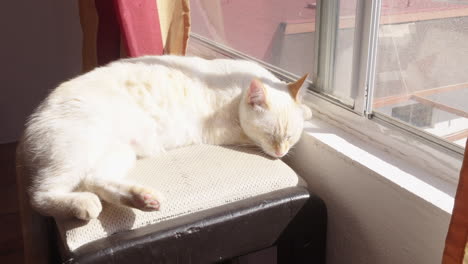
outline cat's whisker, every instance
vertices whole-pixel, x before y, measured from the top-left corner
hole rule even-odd
[[[295,153],[294,149],[290,149],[286,154],[286,155],[283,156],[285,157],[289,157],[287,158],[291,157],[294,157],[296,153]]]
[[[267,156],[271,156],[269,154],[264,151],[264,150],[260,148],[261,153],[262,153]]]

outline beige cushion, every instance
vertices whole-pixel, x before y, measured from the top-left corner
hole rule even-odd
[[[281,189],[299,185],[299,179],[293,170],[280,160],[266,157],[259,154],[254,150],[238,149],[217,146],[201,145],[176,149],[152,159],[139,160],[135,168],[129,173],[128,178],[136,182],[152,187],[163,195],[161,211],[151,212],[144,212],[134,209],[107,204],[103,204],[103,210],[99,217],[86,223],[75,219],[63,220],[56,220],[59,232],[66,248],[71,251],[85,244],[121,231],[139,228],[151,224],[167,221],[176,217],[223,205],[240,200]]]

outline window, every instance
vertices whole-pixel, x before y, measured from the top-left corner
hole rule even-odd
[[[252,0],[196,0],[191,2],[192,16],[192,32],[199,38],[204,38],[219,45],[232,49],[279,68],[298,75],[314,72],[315,64],[315,22],[316,8],[315,1]]]
[[[315,95],[365,117],[397,126],[413,135],[460,155],[468,135],[468,44],[468,0],[326,0],[192,0],[192,38],[188,53],[199,53],[196,49],[206,49],[205,55],[214,51],[213,56],[239,57],[255,60],[287,80],[295,78],[306,73],[311,73],[310,82]]]
[[[420,0],[404,1],[382,0],[378,38],[376,72],[374,90],[373,110],[377,114],[381,114],[395,119],[458,145],[464,148],[468,135],[468,1],[446,1]]]

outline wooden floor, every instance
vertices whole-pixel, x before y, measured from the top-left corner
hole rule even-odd
[[[0,144],[0,263],[5,264],[10,264],[23,263],[23,253],[22,238],[21,234],[19,209],[17,195],[17,189],[15,177],[15,143],[9,144]]]

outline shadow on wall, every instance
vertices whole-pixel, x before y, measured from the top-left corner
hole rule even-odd
[[[0,144],[17,140],[22,132],[25,121],[37,105],[47,94],[49,90],[54,88],[61,82],[71,78],[81,72],[81,43],[82,39],[77,1],[46,0],[36,1],[16,0],[16,1],[0,1],[0,32],[2,32],[2,41],[0,41],[0,89],[1,93],[0,100]]]

